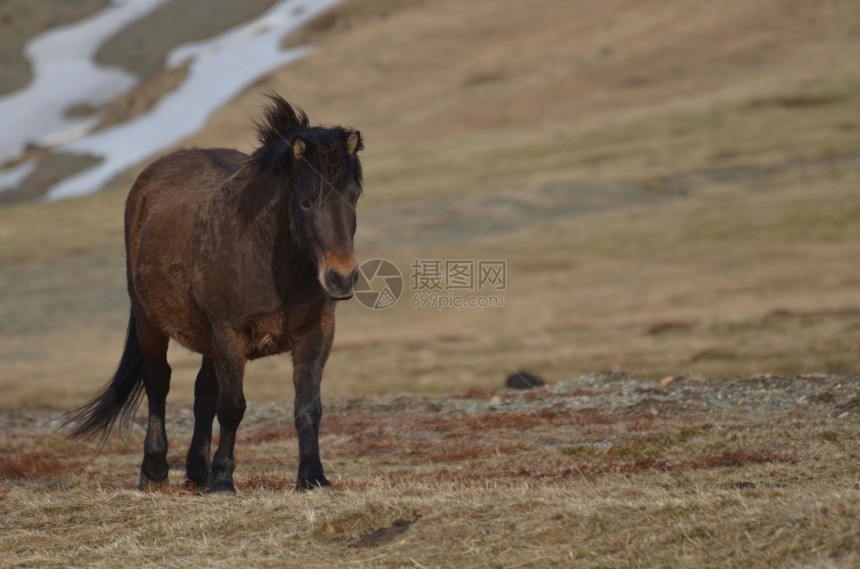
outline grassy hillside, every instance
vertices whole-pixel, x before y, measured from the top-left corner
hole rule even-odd
[[[21,203],[0,207],[0,539],[7,564],[23,567],[199,565],[418,567],[857,567],[860,493],[857,484],[860,341],[860,71],[860,14],[849,0],[818,4],[795,0],[659,1],[351,0],[284,40],[285,45],[316,42],[316,52],[248,89],[184,145],[252,147],[252,125],[270,88],[306,109],[314,121],[352,125],[364,133],[365,194],[359,205],[358,258],[389,258],[403,271],[408,290],[393,308],[372,312],[355,301],[339,304],[337,337],[323,385],[322,459],[335,486],[333,494],[291,494],[296,452],[289,357],[253,361],[246,374],[247,415],[237,442],[237,498],[195,496],[181,485],[198,357],[177,348],[169,354],[174,372],[168,407],[171,484],[160,492],[133,492],[146,419],[140,414],[126,445],[115,434],[100,454],[72,446],[54,431],[56,414],[82,403],[99,388],[119,360],[127,316],[122,245],[122,204],[136,172],[127,172],[99,194],[59,203]],[[503,260],[508,264],[502,307],[440,310],[413,306],[409,268],[415,259]],[[120,116],[146,108],[181,78],[158,75],[110,110]],[[505,376],[522,367],[544,377],[551,386],[524,393],[501,390]],[[146,37],[150,20],[113,43],[118,64],[136,33]],[[193,2],[172,2],[162,18],[193,18]]]
[[[847,3],[831,3],[826,10],[801,2],[659,3],[551,2],[435,2],[376,0],[345,3],[284,43],[316,42],[317,52],[249,89],[186,145],[250,147],[252,122],[270,88],[304,107],[315,121],[354,125],[365,133],[366,196],[360,205],[358,257],[393,259],[407,276],[413,258],[505,259],[509,266],[504,309],[436,310],[410,308],[408,295],[392,310],[374,313],[353,302],[340,307],[338,337],[325,386],[330,394],[351,395],[397,391],[445,391],[494,386],[512,369],[526,366],[554,381],[602,368],[623,368],[654,377],[688,372],[724,377],[766,371],[785,373],[856,370],[860,315],[853,258],[857,257],[860,79],[852,63],[860,53],[857,12]],[[5,405],[80,401],[103,381],[119,354],[126,315],[121,242],[121,205],[133,171],[97,195],[64,203],[7,206],[0,211],[0,352]],[[286,395],[289,363],[283,358],[253,364],[246,387],[252,400]],[[196,357],[178,351],[173,398],[188,402]]]
[[[0,52],[3,56],[0,60],[0,96],[4,95],[25,87],[32,77],[32,71],[24,53],[24,48],[28,40],[47,28],[68,24],[103,9],[109,3],[105,0],[82,0],[74,3],[56,3],[49,5],[45,2],[4,2],[0,7],[0,24],[3,32],[0,36]]]

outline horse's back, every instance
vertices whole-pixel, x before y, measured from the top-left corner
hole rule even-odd
[[[192,289],[196,239],[200,237],[196,225],[201,209],[230,176],[238,170],[248,157],[240,152],[228,149],[191,149],[177,151],[155,160],[141,172],[131,190],[127,201],[125,217],[129,292],[136,307],[144,312],[148,321],[192,350],[204,353],[209,347],[209,333],[206,319],[194,300]]]
[[[193,204],[202,202],[230,176],[238,170],[249,157],[245,154],[233,149],[209,148],[203,149],[196,148],[179,150],[156,159],[143,170],[136,180],[129,194],[129,206],[133,207],[142,198],[150,206],[161,200],[171,204],[179,204],[187,202]]]
[[[159,158],[146,167],[137,178],[128,196],[125,215],[127,243],[129,249],[138,245],[144,229],[156,239],[173,242],[191,239],[196,216],[201,207],[249,157],[239,151],[228,149],[189,149],[177,151]]]

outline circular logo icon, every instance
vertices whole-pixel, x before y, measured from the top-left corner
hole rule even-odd
[[[395,264],[385,259],[373,259],[364,262],[360,265],[354,286],[355,297],[362,305],[374,310],[382,310],[393,306],[402,294],[403,288],[403,277]]]

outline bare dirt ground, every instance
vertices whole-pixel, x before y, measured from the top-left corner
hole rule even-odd
[[[334,481],[333,494],[292,494],[296,447],[289,403],[251,404],[237,446],[239,497],[201,497],[183,489],[184,452],[190,438],[191,410],[174,406],[169,419],[171,486],[155,493],[130,492],[136,480],[145,421],[140,415],[127,446],[115,435],[98,456],[63,441],[53,430],[52,412],[36,410],[3,412],[0,464],[0,540],[8,566],[152,565],[167,559],[173,564],[281,566],[440,567],[625,567],[855,567],[860,561],[857,537],[860,524],[860,384],[857,377],[820,375],[788,377],[764,376],[732,380],[680,377],[659,382],[606,371],[526,392],[477,390],[448,396],[386,396],[328,401],[322,427],[323,460]]]
[[[323,458],[337,485],[333,494],[304,496],[289,492],[295,464],[289,357],[251,363],[245,380],[250,409],[239,449],[239,498],[198,497],[183,490],[181,476],[198,357],[178,349],[170,354],[174,373],[169,402],[172,470],[171,488],[151,495],[132,492],[141,455],[139,428],[127,447],[114,437],[99,456],[69,446],[53,433],[51,418],[85,401],[100,387],[118,361],[127,317],[121,219],[132,171],[95,196],[53,204],[21,203],[0,208],[0,501],[4,562],[24,566],[200,564],[347,566],[858,567],[858,381],[860,333],[860,150],[860,15],[851,2],[755,1],[710,2],[370,0],[347,2],[284,43],[317,42],[311,57],[276,72],[223,109],[187,145],[252,147],[251,125],[269,88],[306,108],[312,120],[356,126],[365,134],[365,195],[359,205],[358,257],[391,259],[405,274],[417,259],[502,259],[508,264],[503,308],[440,310],[413,307],[411,289],[388,311],[370,311],[353,301],[339,306],[337,339],[323,385]],[[504,377],[521,367],[545,377],[550,387],[524,394],[498,391]],[[156,76],[135,94],[126,110],[145,107],[175,79]]]

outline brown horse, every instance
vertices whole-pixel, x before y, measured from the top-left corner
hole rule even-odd
[[[299,440],[298,491],[330,486],[319,458],[318,434],[321,415],[320,388],[322,373],[333,341],[335,301],[352,297],[356,265],[353,254],[353,238],[356,226],[355,205],[362,191],[362,170],[356,153],[363,147],[360,133],[351,129],[310,127],[306,115],[274,94],[264,120],[257,124],[260,147],[250,156],[232,149],[196,149],[176,151],[153,162],[138,177],[129,194],[125,212],[127,276],[131,310],[124,353],[115,375],[91,402],[69,415],[73,437],[104,440],[119,417],[127,428],[145,391],[150,409],[139,481],[141,489],[166,484],[168,473],[165,404],[171,373],[166,357],[169,338],[202,355],[202,364],[195,382],[194,429],[185,469],[189,486],[233,493],[234,446],[237,429],[244,413],[243,376],[247,360],[291,351],[295,392],[295,423]],[[210,446],[214,416],[220,425],[220,440],[210,464]]]

